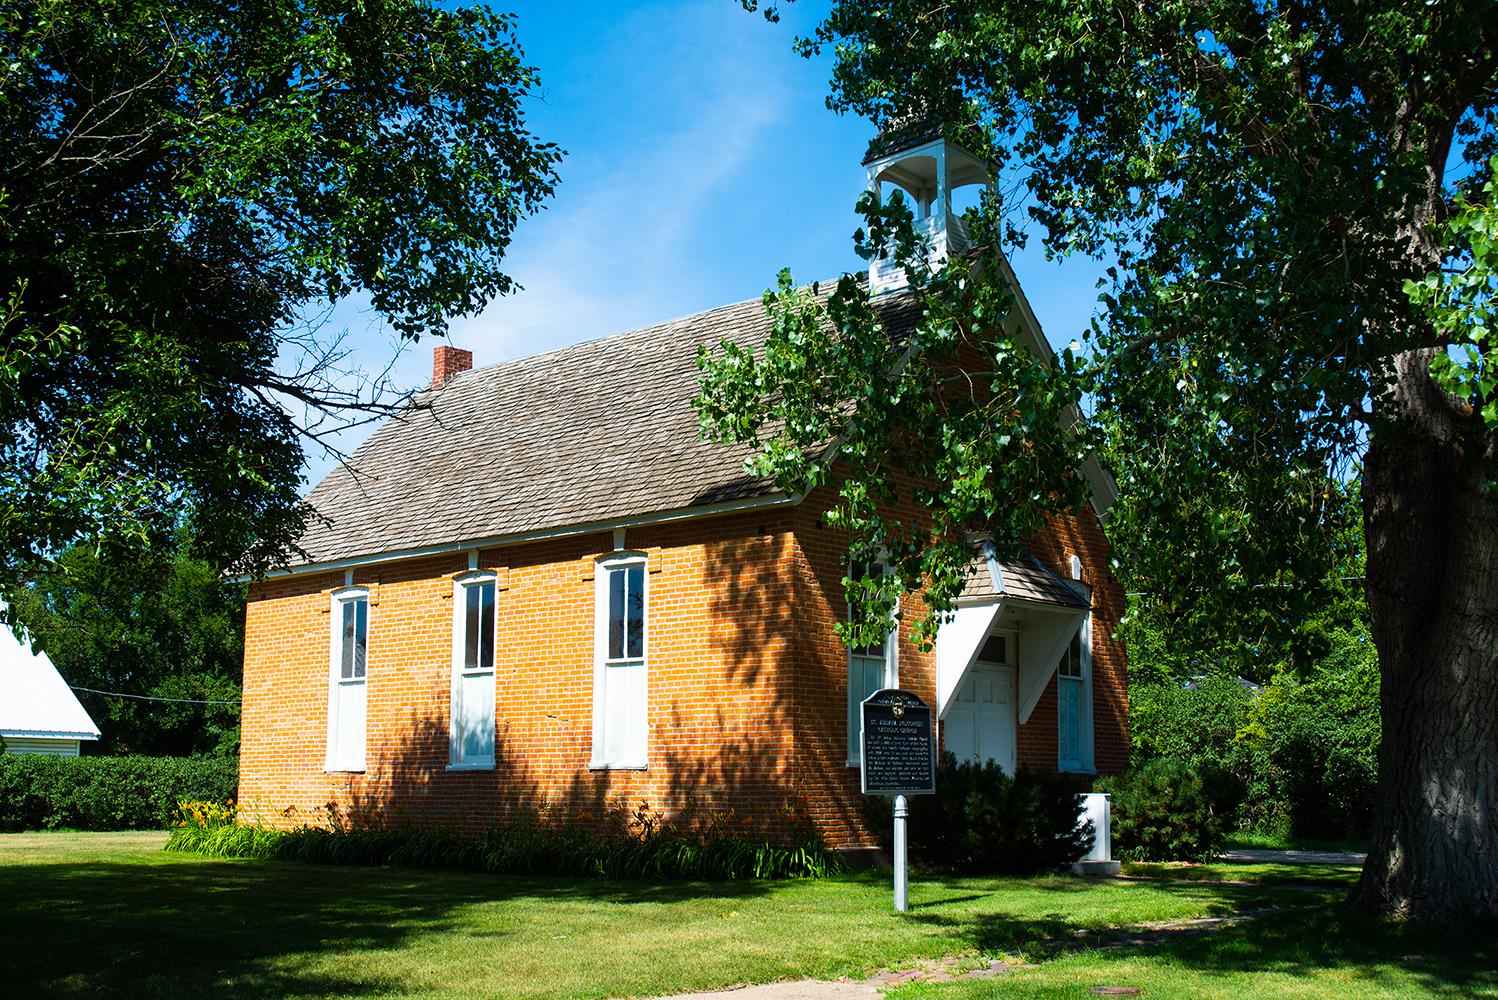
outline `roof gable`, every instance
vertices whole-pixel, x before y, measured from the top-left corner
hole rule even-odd
[[[1084,609],[1090,608],[1090,603],[1074,585],[1062,579],[1030,552],[1022,550],[1014,560],[1001,560],[994,558],[992,542],[984,542],[965,568],[964,586],[959,596],[959,601],[985,603],[1006,599]]]
[[[762,299],[754,299],[652,326],[453,376],[441,387],[419,393],[316,486],[307,499],[316,515],[299,541],[307,557],[292,569],[341,566],[615,527],[629,523],[794,500],[743,471],[753,447],[704,441],[692,401],[700,389],[699,351],[730,339],[751,350],[765,343],[772,327]],[[890,294],[875,301],[892,336],[900,337],[918,320],[921,305],[910,294]],[[1030,349],[1049,359],[1051,353],[1019,292],[1016,308]],[[1101,471],[1090,457],[1083,472]],[[1104,507],[1112,484],[1103,484]]]
[[[29,637],[20,638],[9,628],[0,625],[0,736],[55,737],[77,739],[99,739],[100,731],[48,657],[43,653],[32,648]]]

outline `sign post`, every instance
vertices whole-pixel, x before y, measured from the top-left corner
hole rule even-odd
[[[893,802],[894,828],[893,836],[894,842],[894,906],[897,912],[905,912],[908,908],[907,828],[908,802],[904,795],[896,795]]]
[[[884,689],[873,694],[861,703],[861,773],[863,794],[893,795],[894,831],[894,907],[899,913],[908,910],[908,842],[907,838],[908,796],[935,792],[935,737],[931,709],[913,693],[898,689]]]

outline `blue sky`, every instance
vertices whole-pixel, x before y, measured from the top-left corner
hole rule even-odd
[[[744,12],[734,0],[669,3],[498,2],[514,12],[528,61],[540,69],[545,87],[527,107],[531,130],[567,150],[556,195],[545,211],[522,224],[505,262],[524,289],[450,325],[450,343],[475,351],[475,365],[483,366],[758,296],[785,266],[800,280],[826,279],[860,267],[849,237],[858,223],[852,207],[865,181],[860,161],[874,130],[862,119],[838,117],[825,109],[828,64],[804,60],[790,50],[795,31],[808,29],[822,5],[811,1],[791,5],[779,26]],[[1036,241],[1011,262],[1052,343],[1062,345],[1079,336],[1095,307],[1098,264],[1085,260],[1047,262]],[[331,314],[335,328],[346,328],[353,361],[370,372],[384,369],[398,345],[368,312],[346,302]],[[406,347],[390,372],[397,386],[414,389],[427,381],[433,340]],[[331,466],[333,458],[313,453],[305,469],[311,487]],[[339,435],[338,446],[349,451],[370,432],[367,426]]]

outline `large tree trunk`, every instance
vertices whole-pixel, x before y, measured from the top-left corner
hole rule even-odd
[[[1492,471],[1491,436],[1432,384],[1427,374],[1430,352],[1421,350],[1399,358],[1395,398],[1389,401],[1398,426],[1379,426],[1367,452],[1363,489],[1367,553],[1367,589],[1373,634],[1380,662],[1383,739],[1373,841],[1353,902],[1370,911],[1424,920],[1498,912],[1498,499],[1484,487]]]

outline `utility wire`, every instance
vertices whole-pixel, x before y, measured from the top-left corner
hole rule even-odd
[[[147,696],[142,695],[108,691],[73,685],[69,685],[72,690],[107,696],[149,701],[212,705],[230,705],[238,707],[241,702],[224,700],[208,700]]]

